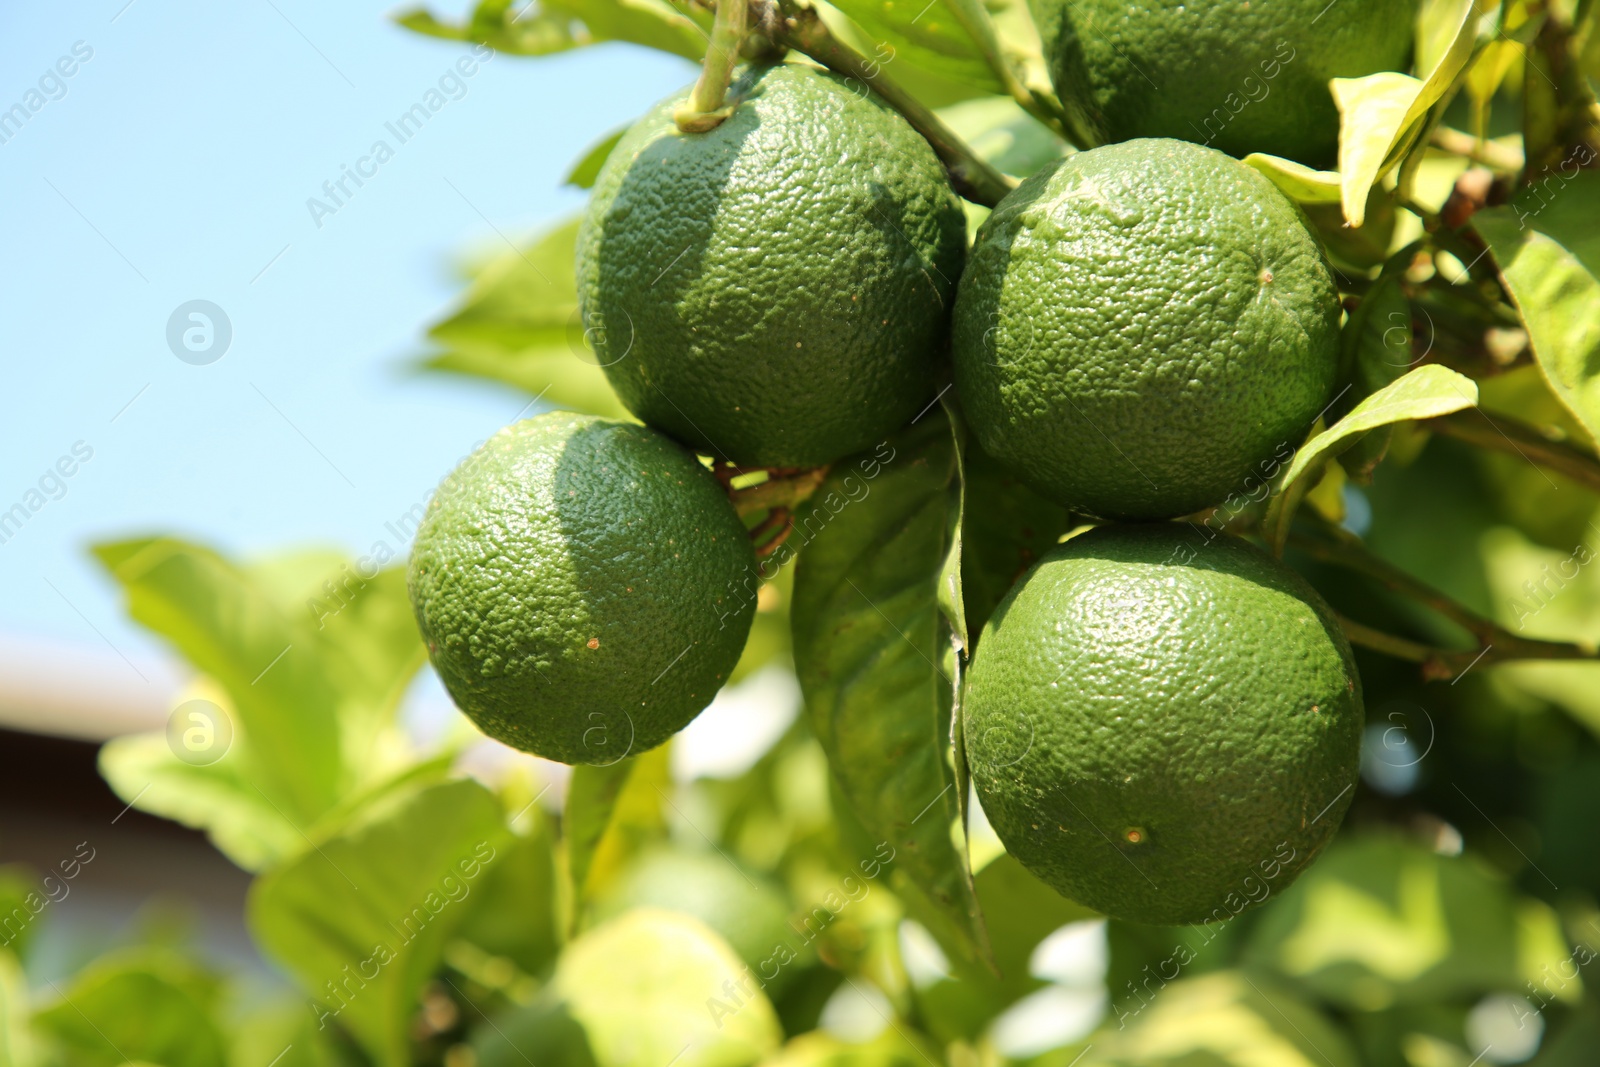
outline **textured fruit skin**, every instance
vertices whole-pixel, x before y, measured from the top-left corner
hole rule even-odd
[[[952,327],[955,380],[970,422],[984,449],[1041,493],[1074,511],[1111,519],[1155,519],[1187,514],[1244,490],[1292,452],[1327,401],[1337,372],[1339,301],[1330,269],[1297,210],[1261,174],[1215,150],[1166,138],[1108,146],[1072,156],[1033,175],[1003,200],[979,230],[961,284]]]
[[[755,564],[743,525],[711,473],[679,445],[644,426],[559,411],[517,423],[499,431],[448,476],[434,495],[415,538],[407,577],[411,600],[430,657],[455,702],[486,734],[517,749],[566,763],[606,764],[660,745],[702,710],[727,678],[742,651],[754,613],[754,600],[731,592]]]
[[[814,467],[871,446],[911,419],[930,399],[966,245],[964,214],[932,149],[896,112],[832,74],[793,64],[743,69],[729,91],[740,103],[731,117],[705,134],[682,134],[671,119],[686,92],[662,102],[623,137],[600,172],[578,235],[578,294],[587,335],[618,394],[632,413],[705,454],[747,465]]]
[[[1297,0],[1187,0],[1183,3],[1130,4],[1125,0],[1030,0],[1055,84],[1064,99],[1085,101],[1088,125],[1102,143],[1145,137],[1172,137],[1207,144],[1236,156],[1263,151],[1320,167],[1334,164],[1340,118],[1328,87],[1329,79],[1359,77],[1385,70],[1405,70],[1412,50],[1415,0]]]
[[[1184,523],[1098,528],[1062,544],[1012,589],[978,641],[964,704],[964,745],[983,808],[1006,846],[1030,871],[1076,902],[1122,919],[1155,924],[1182,924],[1225,918],[1284,889],[1332,837],[1349,804],[1357,774],[1363,717],[1360,683],[1348,645],[1327,606],[1297,574],[1243,541]]]

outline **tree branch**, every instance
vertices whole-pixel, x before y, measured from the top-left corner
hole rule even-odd
[[[956,192],[974,202],[992,207],[1017,184],[981,159],[944,124],[933,112],[883,73],[879,65],[871,62],[836,38],[808,0],[765,0],[776,3],[782,13],[783,44],[805,54],[828,69],[873,89],[886,103],[900,113],[929,144],[946,167]]]
[[[1370,552],[1354,535],[1328,524],[1307,522],[1290,533],[1290,544],[1312,557],[1370,577],[1388,589],[1424,606],[1463,627],[1476,640],[1476,647],[1462,651],[1426,645],[1388,634],[1340,616],[1340,623],[1351,643],[1422,664],[1424,677],[1431,680],[1458,677],[1474,665],[1525,659],[1558,660],[1593,660],[1600,657],[1594,647],[1575,643],[1525,638],[1511,632]],[[1316,534],[1303,532],[1314,527]]]
[[[1419,422],[1420,426],[1477,446],[1515,455],[1572,479],[1593,492],[1600,493],[1600,459],[1588,450],[1563,440],[1552,438],[1533,426],[1518,420],[1473,409]]]

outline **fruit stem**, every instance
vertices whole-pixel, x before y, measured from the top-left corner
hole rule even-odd
[[[882,100],[901,114],[929,144],[946,167],[955,190],[968,200],[993,208],[1017,183],[982,160],[944,124],[938,116],[882,72],[881,64],[870,61],[834,36],[809,0],[757,0],[764,3],[775,2],[782,13],[783,43],[807,56],[832,71],[875,91]]]
[[[1573,660],[1598,658],[1596,648],[1575,643],[1525,638],[1511,632],[1370,552],[1353,534],[1316,520],[1289,534],[1289,544],[1317,559],[1364,574],[1389,589],[1440,614],[1471,634],[1477,646],[1466,651],[1433,647],[1390,635],[1341,617],[1340,621],[1350,641],[1400,658],[1422,663],[1424,676],[1430,680],[1456,677],[1480,661],[1486,664],[1519,659]],[[1315,535],[1302,531],[1314,527]]]
[[[674,119],[679,129],[686,133],[702,133],[714,128],[732,114],[734,105],[724,103],[733,69],[739,57],[741,46],[749,28],[750,16],[748,0],[717,0],[712,31],[700,74],[686,103],[675,112]]]
[[[1535,427],[1517,420],[1475,409],[1423,421],[1421,426],[1477,446],[1496,450],[1532,461],[1579,483],[1593,492],[1600,493],[1600,459],[1588,450],[1568,442],[1551,438]]]
[[[828,471],[826,466],[814,468],[786,469],[771,469],[768,480],[745,489],[733,489],[730,481],[735,477],[753,472],[737,468],[726,468],[718,471],[719,478],[723,480],[736,511],[742,517],[761,511],[782,508],[791,509],[809,498],[821,484]]]

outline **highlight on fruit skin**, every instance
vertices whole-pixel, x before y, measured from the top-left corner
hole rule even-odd
[[[1146,137],[1173,137],[1208,145],[1240,158],[1255,151],[1286,157],[1320,169],[1334,166],[1341,120],[1327,84],[1334,78],[1356,78],[1383,71],[1406,71],[1411,53],[1417,0],[1277,0],[1253,4],[1230,0],[1203,0],[1131,6],[1119,0],[1030,0],[1053,80],[1063,100],[1082,102],[1085,123],[1102,144]]]
[[[659,104],[623,136],[601,170],[578,233],[577,294],[586,333],[619,399],[638,417],[705,455],[746,466],[812,468],[873,446],[914,417],[933,396],[935,376],[947,343],[949,314],[966,247],[965,215],[936,154],[902,117],[871,93],[830,72],[794,63],[743,67],[729,88],[732,115],[707,132],[683,133],[672,118],[684,92]]]
[[[1290,456],[1329,401],[1338,371],[1340,304],[1330,266],[1298,209],[1261,174],[1218,151],[1171,139],[1146,139],[1081,152],[1044,167],[1003,200],[978,231],[958,293],[953,324],[954,380],[970,425],[985,451],[1046,497],[1079,513],[1107,519],[1164,519],[1210,507],[1269,475]]]
[[[443,480],[418,529],[407,574],[411,600],[430,658],[455,702],[486,734],[517,749],[562,762],[607,765],[661,744],[702,711],[729,676],[743,649],[756,605],[732,592],[755,565],[746,531],[715,477],[681,446],[646,426],[557,411],[501,429]]]
[[[1354,793],[1363,723],[1361,687],[1348,644],[1326,604],[1297,573],[1242,540],[1182,523],[1095,528],[1060,545],[1011,589],[977,642],[963,707],[966,754],[983,808],[1007,849],[1034,874],[1072,900],[1115,917],[1144,923],[1180,924],[1227,918],[1282,891],[1332,838]]]

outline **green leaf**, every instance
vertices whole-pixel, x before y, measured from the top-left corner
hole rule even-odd
[[[1341,174],[1337,171],[1318,170],[1292,160],[1264,153],[1250,153],[1242,161],[1267,177],[1289,198],[1301,204],[1339,203],[1341,199]]]
[[[869,833],[895,851],[894,885],[916,915],[960,958],[979,961],[987,956],[982,923],[967,863],[951,737],[951,713],[956,682],[950,626],[939,608],[940,584],[952,552],[952,516],[959,513],[958,456],[947,420],[930,413],[926,419],[867,454],[837,464],[797,520],[790,544],[803,549],[797,566],[792,617],[796,665],[812,728],[824,748],[838,786]]]
[[[937,114],[978,156],[1005,173],[1021,178],[1028,176],[1064,154],[1067,146],[1060,138],[1008,97],[984,96],[940,108]]]
[[[934,1043],[919,1035],[915,1035],[897,1025],[885,1029],[876,1037],[866,1042],[854,1043],[844,1041],[821,1030],[801,1034],[787,1043],[777,1056],[764,1062],[763,1067],[924,1067],[941,1062],[941,1052]]]
[[[479,1062],[485,1067],[508,1067],[529,1062],[622,1067],[747,1067],[777,1049],[783,1033],[773,1008],[743,962],[723,940],[700,921],[678,913],[642,907],[598,927],[573,942],[563,954],[549,988],[536,1005],[504,1019],[479,1045]]]
[[[1592,435],[1600,433],[1600,208],[1600,173],[1571,169],[1524,189],[1512,204],[1479,211],[1472,222],[1491,250],[1511,297],[1522,315],[1537,362],[1557,395]]]
[[[1413,355],[1410,302],[1401,286],[1400,274],[1410,258],[1410,245],[1391,264],[1370,287],[1341,329],[1341,361],[1352,389],[1334,410],[1342,413],[1353,404],[1390,384],[1408,371],[1419,357]],[[1393,427],[1383,426],[1363,435],[1337,456],[1346,473],[1363,484],[1370,482],[1372,472],[1384,456]]]
[[[512,386],[555,406],[615,417],[627,414],[613,392],[588,343],[578,310],[575,274],[577,218],[563,222],[520,248],[507,250],[492,257],[476,271],[456,310],[429,328],[428,337],[443,350],[423,359],[421,368],[488,379]]]
[[[239,754],[210,765],[193,766],[174,758],[165,733],[149,733],[116,738],[102,746],[98,759],[99,772],[119,797],[145,811],[191,827],[205,830],[216,848],[245,871],[257,871],[306,847],[297,827],[238,771]]]
[[[465,23],[453,24],[440,19],[423,6],[394,15],[395,22],[418,33],[439,38],[483,43],[503,53],[534,56],[548,55],[608,40],[628,41],[698,61],[704,54],[710,17],[683,13],[694,10],[687,5],[681,10],[662,0],[537,0],[529,4],[515,4],[508,0],[481,0]]]
[[[662,747],[606,765],[584,765],[573,768],[564,809],[565,844],[572,887],[574,923],[581,916],[584,905],[614,879],[625,862],[664,831],[663,805],[671,788],[670,746]]]
[[[901,80],[896,68],[905,64],[967,88],[973,94],[1005,94],[1005,90],[984,59],[981,50],[954,15],[940,0],[907,3],[894,0],[840,0],[832,5],[855,22],[866,37],[862,50],[868,61],[897,80]]]
[[[119,739],[106,746],[100,764],[107,780],[131,805],[211,831],[219,847],[249,870],[303,847],[310,829],[353,797],[406,770],[412,759],[393,721],[397,705],[424,658],[405,587],[404,568],[377,569],[379,564],[405,550],[380,541],[358,562],[322,553],[281,556],[248,566],[232,562],[210,549],[167,537],[96,545],[95,554],[124,588],[132,617],[169,640],[191,664],[215,683],[214,702],[233,727],[232,744],[216,762],[197,768],[177,759],[161,733]]]
[[[637,760],[625,759],[610,765],[581,765],[574,767],[569,782],[564,811],[565,840],[570,874],[577,899],[585,898],[589,870],[604,833],[609,826],[618,800],[636,765]]]
[[[964,459],[964,509],[962,551],[962,576],[968,628],[975,646],[989,617],[1013,584],[1042,556],[1052,550],[1075,521],[1070,512],[1034,492],[980,449],[970,437]]]
[[[439,966],[443,948],[471,911],[463,902],[483,886],[483,875],[508,851],[508,832],[500,806],[489,792],[476,782],[462,779],[396,797],[368,810],[344,832],[259,878],[252,888],[248,910],[250,928],[260,945],[292,974],[304,992],[321,1005],[321,1021],[343,1025],[381,1067],[405,1067],[409,1062],[409,1023],[423,986]]]
[[[588,149],[585,153],[572,167],[563,179],[563,184],[583,189],[592,189],[601,168],[629,127],[623,126],[602,138]]]
[[[67,1052],[67,1062],[84,1067],[116,1067],[131,1061],[146,1061],[166,1067],[213,1067],[226,1061],[226,1043],[214,1015],[219,983],[190,962],[164,952],[136,951],[103,956],[80,973],[65,989],[51,982],[59,1000],[37,1012],[34,1025]]]
[[[1517,990],[1543,967],[1551,970],[1568,956],[1550,909],[1530,900],[1519,901],[1509,888],[1467,858],[1443,856],[1395,837],[1369,836],[1339,842],[1266,910],[1252,931],[1245,958],[1291,977],[1319,997],[1342,1008],[1373,1012],[1397,1004],[1468,998],[1495,990]]]
[[[532,802],[514,816],[511,825],[518,832],[508,839],[504,855],[488,867],[456,936],[495,956],[512,960],[524,973],[541,974],[554,959],[563,937],[557,918],[557,903],[560,895],[553,833],[542,808]]]
[[[16,955],[6,949],[0,949],[0,1067],[34,1067],[37,1061],[30,1017],[30,1003],[28,983]]]
[[[1418,70],[1428,72],[1420,78],[1394,72],[1381,72],[1360,78],[1333,78],[1329,85],[1341,115],[1339,169],[1345,217],[1354,228],[1364,221],[1369,190],[1396,165],[1421,132],[1422,119],[1445,95],[1471,58],[1476,40],[1478,21],[1474,0],[1426,0],[1419,16]]]
[[[1283,990],[1280,978],[1241,971],[1222,971],[1198,977],[1165,982],[1159,977],[1148,980],[1146,995],[1118,1008],[1118,1029],[1107,1028],[1083,1067],[1253,1067],[1270,1063],[1273,1067],[1357,1067],[1360,1062],[1346,1037],[1323,1015]]]
[[[1359,402],[1348,414],[1326,430],[1310,438],[1294,455],[1263,524],[1271,544],[1281,552],[1293,513],[1304,493],[1316,483],[1314,478],[1323,464],[1365,432],[1404,421],[1435,417],[1477,404],[1476,382],[1437,363],[1419,367]]]

